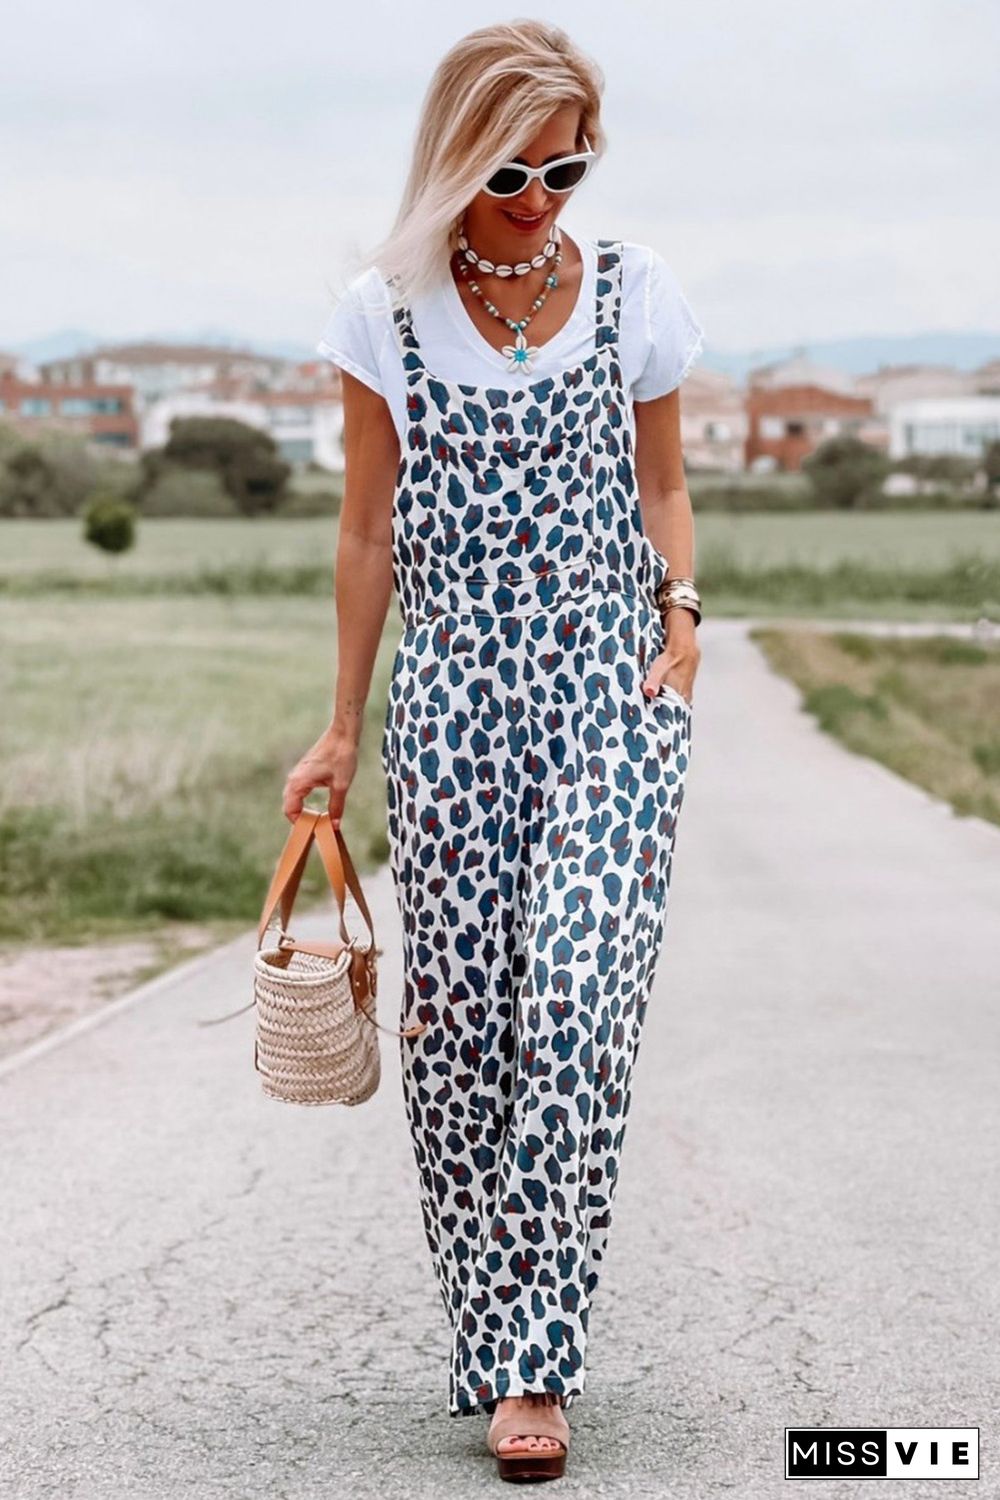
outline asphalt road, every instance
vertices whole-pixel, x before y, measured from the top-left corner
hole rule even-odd
[[[785,1426],[979,1425],[984,1496],[999,1494],[1000,830],[965,819],[822,735],[734,622],[706,621],[695,701],[691,769],[678,837],[667,939],[638,1064],[609,1261],[594,1310],[587,1393],[575,1405],[571,1462],[558,1492],[583,1496],[782,1497]],[[110,1006],[99,1021],[0,1068],[0,1494],[7,1500],[311,1500],[339,1496],[469,1497],[499,1489],[479,1419],[449,1419],[445,1409],[447,1334],[423,1239],[393,1040],[382,1036],[385,1077],[379,1094],[358,1109],[301,1110],[263,1098],[252,1065],[252,1013],[207,1031],[194,1024],[249,997],[251,934]],[[391,1022],[397,990],[395,911],[388,870],[366,883],[383,946],[383,1018]],[[878,1491],[941,1500],[941,1486],[918,1480]],[[819,1495],[850,1493],[839,1481],[812,1484]]]

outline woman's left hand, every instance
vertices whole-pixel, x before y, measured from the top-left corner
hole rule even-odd
[[[691,611],[682,607],[669,609],[667,616],[668,623],[664,650],[652,660],[641,686],[648,697],[655,697],[664,683],[679,692],[686,702],[691,703],[695,676],[700,663],[701,651],[696,639],[696,621]]]

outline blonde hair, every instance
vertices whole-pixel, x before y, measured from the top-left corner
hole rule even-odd
[[[394,306],[432,286],[446,275],[449,258],[457,243],[457,225],[465,208],[491,174],[526,147],[556,110],[575,103],[581,110],[579,146],[585,134],[590,148],[600,155],[607,141],[598,114],[605,80],[598,66],[575,47],[564,30],[541,21],[522,19],[476,29],[454,45],[439,63],[425,95],[403,196],[390,234],[361,260],[360,269],[376,266],[389,284]]]

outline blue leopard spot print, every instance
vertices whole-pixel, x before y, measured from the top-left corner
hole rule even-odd
[[[530,1391],[556,1392],[567,1407],[584,1391],[590,1313],[606,1251],[640,1038],[665,926],[675,838],[690,754],[692,707],[672,688],[649,701],[640,689],[648,665],[664,644],[654,593],[669,565],[644,534],[635,476],[632,423],[618,355],[622,246],[600,241],[594,353],[577,367],[511,391],[444,381],[426,369],[408,306],[396,307],[394,324],[408,387],[407,420],[392,511],[393,575],[404,627],[392,674],[382,742],[391,866],[402,922],[404,985],[399,1026],[427,1023],[420,1036],[401,1039],[403,1093],[418,1171],[423,1227],[452,1333],[448,1410],[455,1416],[493,1410],[502,1397]]]

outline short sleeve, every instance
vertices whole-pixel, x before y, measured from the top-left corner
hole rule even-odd
[[[644,297],[645,328],[648,350],[645,364],[633,388],[633,399],[639,401],[652,400],[669,393],[683,382],[702,350],[704,338],[703,328],[691,308],[673,271],[659,253],[650,248]]]
[[[380,365],[385,334],[387,301],[383,288],[376,285],[377,272],[369,271],[351,282],[329,317],[316,347],[319,354],[363,382],[380,395],[385,395]]]

